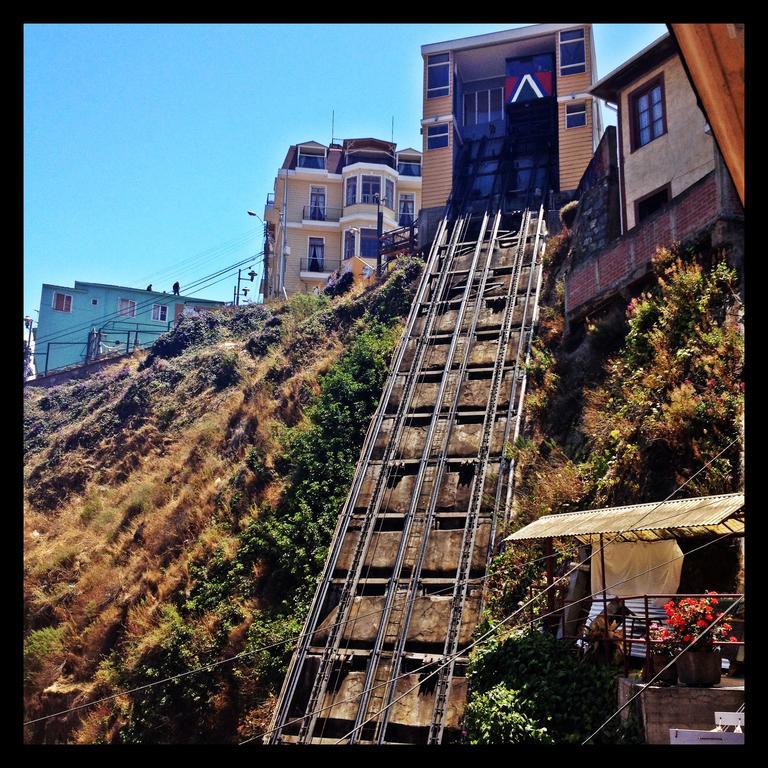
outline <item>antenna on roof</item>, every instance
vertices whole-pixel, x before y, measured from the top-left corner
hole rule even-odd
[[[334,142],[334,138],[335,116],[335,110],[332,110],[332,122],[331,135],[331,139],[330,143],[333,144]]]
[[[391,142],[394,143],[394,116],[392,116],[391,131]]]

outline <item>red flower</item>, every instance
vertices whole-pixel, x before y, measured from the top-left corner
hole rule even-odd
[[[696,621],[696,626],[699,627],[706,627],[708,623],[705,620],[701,619]]]
[[[729,642],[738,642],[738,638],[732,636],[730,637],[729,638]]]

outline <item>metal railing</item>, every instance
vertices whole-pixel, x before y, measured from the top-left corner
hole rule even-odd
[[[266,208],[270,208],[274,207],[275,199],[275,193],[271,192],[267,194],[265,205]]]
[[[339,269],[341,265],[339,260],[333,260],[321,257],[303,257],[300,262],[300,269],[304,272],[308,272],[329,273]]]
[[[338,222],[342,213],[342,209],[338,208],[333,208],[317,205],[309,205],[303,207],[303,211],[302,216],[303,220],[318,221],[325,221]]]

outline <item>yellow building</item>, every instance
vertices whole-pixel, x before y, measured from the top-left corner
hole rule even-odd
[[[264,217],[271,234],[271,245],[264,288],[265,298],[323,289],[333,272],[358,271],[360,259],[375,270],[378,243],[377,234],[377,214],[382,213],[382,233],[411,224],[421,206],[422,156],[418,150],[408,148],[398,151],[394,143],[371,138],[349,139],[328,146],[312,141],[291,146],[275,179],[274,190],[267,198]]]
[[[547,192],[566,192],[575,190],[593,154],[602,131],[600,112],[589,90],[596,79],[595,53],[591,24],[538,24],[510,30],[421,46],[423,65],[423,198],[424,218],[420,218],[420,232],[441,217],[456,180],[458,160],[462,145],[479,139],[484,135],[493,138],[513,136],[519,106],[539,100],[551,105],[550,167],[546,176]]]

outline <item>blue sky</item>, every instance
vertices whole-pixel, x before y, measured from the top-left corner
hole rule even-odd
[[[420,45],[511,28],[522,24],[296,24],[221,25],[195,24],[32,24],[24,27],[24,313],[37,318],[42,282],[69,285],[78,280],[169,290],[175,279],[182,286],[262,250],[262,224],[245,213],[250,207],[262,216],[265,197],[289,144],[312,139],[327,143],[331,137],[331,112],[335,112],[335,137],[373,136],[389,139],[394,116],[394,140],[400,145],[420,148],[421,72]],[[664,24],[598,24],[594,27],[598,72],[601,77],[666,31]],[[234,282],[230,278],[197,294],[212,299],[231,300]]]

